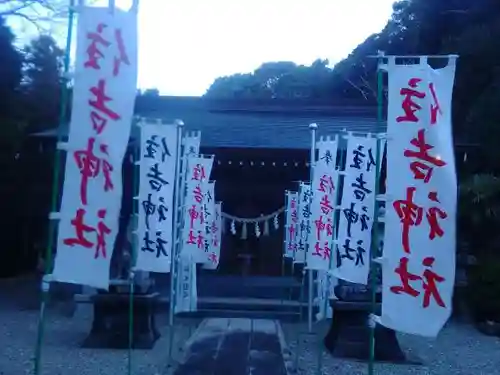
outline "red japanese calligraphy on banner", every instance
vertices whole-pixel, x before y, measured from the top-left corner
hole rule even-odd
[[[298,192],[286,191],[286,201],[287,203],[285,221],[285,243],[284,256],[288,258],[294,259],[295,254],[297,250],[297,243],[298,221]]]
[[[113,184],[111,180],[111,173],[114,169],[110,162],[104,158],[99,158],[94,152],[94,147],[96,140],[94,137],[88,139],[86,150],[78,150],[73,153],[75,161],[81,174],[80,189],[80,198],[81,202],[84,206],[88,204],[87,194],[89,179],[98,177],[102,174],[104,181],[103,191],[107,192],[113,189]],[[106,156],[108,156],[107,145],[101,144],[99,147],[100,152]]]
[[[213,270],[217,268],[219,264],[221,248],[222,224],[222,203],[219,202],[214,204],[214,213],[210,227],[210,232],[209,236],[211,241],[209,250],[208,255],[208,261],[203,264],[203,268]]]
[[[400,66],[394,64],[389,71],[389,109],[387,153],[387,196],[391,198],[387,208],[384,247],[382,314],[380,322],[388,327],[405,332],[427,336],[435,336],[451,314],[451,299],[454,281],[455,257],[456,179],[454,167],[453,145],[451,137],[451,98],[455,69],[453,64],[435,71],[426,64],[411,66]]]
[[[107,257],[106,246],[106,235],[110,235],[111,231],[104,222],[106,215],[106,210],[104,209],[99,210],[97,214],[100,220],[95,228],[84,223],[86,211],[85,209],[78,209],[75,218],[70,221],[73,226],[75,231],[75,238],[67,238],[63,240],[63,243],[71,247],[76,246],[81,246],[85,248],[95,248],[94,258],[101,256],[105,259]],[[91,242],[86,236],[86,234],[95,234],[96,240]]]
[[[137,13],[118,10],[112,13],[106,8],[82,7],[79,17],[75,75],[73,93],[72,114],[67,145],[68,157],[66,161],[65,180],[61,205],[57,253],[54,270],[54,278],[59,281],[86,285],[107,289],[109,281],[109,264],[118,230],[118,220],[120,213],[122,189],[121,171],[130,133],[136,91],[137,71]]]
[[[396,117],[396,122],[400,123],[403,122],[407,122],[420,123],[420,117],[418,113],[422,110],[422,106],[416,102],[417,99],[426,99],[430,93],[431,99],[429,106],[431,113],[429,121],[432,126],[438,122],[438,116],[442,111],[435,90],[434,83],[430,82],[428,85],[428,92],[425,91],[425,88],[420,87],[422,83],[422,79],[415,77],[408,79],[407,87],[403,87],[399,90],[400,94],[403,98],[401,107],[404,114]]]
[[[210,175],[213,162],[213,158],[209,158],[196,156],[189,156],[187,160],[186,199],[186,207],[183,234],[183,246],[181,251],[192,256],[194,261],[198,263],[203,263],[207,261],[206,249],[208,252],[209,242],[209,236],[206,229],[206,213],[204,209],[205,203],[205,197],[208,191],[209,183],[208,179]]]
[[[334,211],[336,206],[337,192],[337,188],[336,184],[338,173],[336,171],[337,149],[337,140],[328,140],[318,142],[319,157],[314,168],[314,176],[311,186],[312,193],[311,208],[311,230],[309,234],[309,246],[306,256],[307,267],[312,269],[323,270],[330,270],[334,265],[332,260],[333,238],[333,225]]]

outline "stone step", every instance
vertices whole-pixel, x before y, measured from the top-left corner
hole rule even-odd
[[[300,315],[300,308],[305,315],[308,303],[290,300],[282,300],[250,298],[229,298],[207,297],[200,297],[198,300],[198,310],[217,311],[237,311],[258,312],[279,313],[296,315]],[[73,299],[77,303],[92,303],[92,296],[85,294],[76,294]],[[168,309],[170,297],[162,296],[158,299],[159,309]]]
[[[291,277],[274,277],[252,276],[247,277],[235,276],[223,276],[200,274],[197,278],[197,288],[199,297],[214,297],[237,298],[247,297],[248,298],[289,299],[298,300],[300,296],[302,283],[297,278]],[[163,295],[167,294],[170,289],[170,275],[153,275],[156,284],[155,288]],[[304,296],[307,292],[307,288],[304,288]]]
[[[271,319],[289,322],[296,322],[300,320],[300,313],[298,312],[279,311],[239,310],[206,309],[200,309],[193,312],[176,314],[180,317],[197,318],[195,319],[204,318],[238,318],[261,319]]]
[[[305,315],[307,308],[307,303],[305,302],[300,303],[299,301],[287,300],[280,300],[260,298],[229,298],[207,297],[200,297],[197,304],[198,310],[221,311],[245,311],[252,312],[256,311],[277,312],[300,315],[300,310],[301,308]],[[168,308],[169,301],[168,297],[161,297],[160,302],[163,306]]]

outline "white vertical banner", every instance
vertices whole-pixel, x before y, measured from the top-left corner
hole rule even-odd
[[[174,312],[177,313],[183,312],[196,311],[197,305],[197,296],[196,281],[194,278],[196,274],[196,266],[194,262],[190,261],[190,257],[184,254],[180,255],[181,260],[177,272],[177,276],[179,281],[177,285],[176,300],[174,308]]]
[[[177,239],[180,243],[176,269],[177,271],[177,282],[176,287],[174,313],[182,312],[195,311],[197,307],[197,284],[196,265],[190,255],[182,252],[184,231],[184,225],[181,223],[180,238]],[[201,136],[201,132],[189,132],[182,138],[182,150],[183,154],[182,159],[181,186],[181,191],[183,203],[185,204],[187,188],[188,164],[189,157],[198,157],[200,152]],[[187,213],[183,205],[177,208],[182,210],[181,219],[185,221]]]
[[[329,270],[331,262],[330,259],[332,255],[334,218],[334,213],[336,201],[338,173],[335,169],[337,156],[338,142],[337,136],[334,140],[328,139],[319,141],[317,145],[319,156],[314,169],[313,180],[311,186],[312,191],[311,212],[311,232],[309,236],[309,248],[306,255],[307,268],[315,270]]]
[[[366,137],[360,137],[348,135],[346,157],[339,222],[336,250],[336,268],[332,273],[338,278],[354,283],[367,284],[371,260],[370,256],[371,234],[375,201],[375,184],[377,169],[375,158],[377,145],[377,139],[370,136]]]
[[[173,214],[175,209],[173,205],[174,191],[176,182],[175,173],[177,154],[177,126],[159,123],[143,123],[141,126],[140,161],[138,207],[138,248],[136,266],[137,270],[166,273],[170,272],[170,264],[174,241],[173,230]]]
[[[217,269],[220,259],[221,244],[222,228],[222,202],[217,202],[214,207],[214,215],[213,215],[210,227],[210,248],[208,256],[208,262],[204,263],[203,268],[213,270]]]
[[[195,263],[204,263],[206,260],[205,247],[205,224],[203,210],[203,206],[205,194],[210,183],[208,183],[213,164],[213,156],[208,157],[200,156],[189,156],[187,160],[187,167],[186,184],[187,188],[184,203],[184,217],[183,238],[181,252],[190,256]]]
[[[201,134],[201,132],[191,132],[186,135],[183,139],[183,156],[187,158],[187,157],[192,156],[198,156],[200,152]],[[183,170],[186,171],[186,169]]]
[[[106,8],[83,6],[79,10],[76,59],[74,79],[72,110],[68,141],[64,148],[67,152],[62,200],[59,215],[59,227],[53,277],[55,281],[86,285],[107,290],[109,284],[110,262],[119,225],[122,195],[122,163],[128,145],[136,95],[137,71],[137,15],[134,11],[127,12],[117,9],[112,13]]]
[[[436,70],[432,69],[423,58],[420,65],[396,65],[394,57],[389,59],[389,98],[387,139],[387,204],[385,222],[384,254],[382,260],[383,275],[382,315],[376,320],[385,326],[403,332],[430,337],[435,337],[449,318],[452,310],[452,296],[455,278],[455,267],[456,235],[455,231],[457,188],[451,127],[451,104],[455,70],[455,58],[451,57],[447,67]]]
[[[297,244],[294,259],[294,263],[305,263],[306,257],[306,253],[308,246],[308,240],[311,230],[310,220],[311,212],[311,203],[312,193],[310,184],[301,182],[299,186],[298,197],[298,205],[299,203],[298,212],[297,239]]]
[[[204,244],[205,260],[207,260],[210,253],[211,239],[211,226],[214,220],[213,219],[215,215],[215,181],[211,181],[213,182],[208,182],[205,186],[202,207],[202,213],[204,220]]]
[[[318,296],[315,302],[318,307],[318,312],[315,318],[319,321],[332,317],[333,311],[329,303],[328,303],[330,299],[336,299],[334,292],[334,288],[337,283],[337,279],[331,275],[330,271],[319,270],[317,278],[318,288]]]
[[[285,219],[285,243],[284,256],[293,259],[297,246],[298,215],[298,192],[286,191],[286,201],[287,203]]]

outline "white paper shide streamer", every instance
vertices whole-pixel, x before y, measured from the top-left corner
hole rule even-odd
[[[127,12],[117,9],[112,14],[107,8],[81,7],[79,14],[75,71],[74,78],[72,112],[68,141],[65,148],[66,154],[65,179],[59,216],[59,225],[53,277],[55,281],[86,285],[97,288],[107,289],[109,285],[110,262],[118,229],[122,195],[122,165],[130,134],[137,83],[137,16],[135,12]],[[91,35],[99,36],[92,39]]]
[[[454,60],[445,68],[434,70],[424,62],[419,65],[406,66],[396,65],[393,58],[389,63],[389,92],[387,162],[387,188],[386,227],[384,240],[382,314],[378,321],[385,326],[403,332],[431,337],[436,336],[448,319],[452,310],[452,295],[455,278],[455,231],[457,188],[451,128],[451,101],[455,70]]]
[[[288,258],[293,258],[297,247],[297,240],[298,218],[298,192],[286,191],[286,201],[287,203],[285,221],[285,243],[284,256]]]
[[[311,213],[311,231],[309,235],[309,248],[306,255],[307,266],[309,269],[322,270],[330,270],[333,245],[333,225],[335,204],[337,192],[337,187],[338,173],[335,169],[337,156],[338,141],[336,137],[334,140],[322,140],[317,143],[319,154],[318,159],[314,168],[314,174],[311,188],[312,190]]]
[[[305,263],[306,257],[306,253],[308,246],[308,241],[311,230],[310,220],[311,212],[311,203],[312,193],[310,184],[302,182],[299,184],[298,201],[299,205],[298,210],[297,239],[297,244],[294,259],[294,263]]]
[[[136,269],[144,271],[170,273],[170,264],[174,240],[172,231],[173,225],[173,204],[175,181],[175,173],[177,154],[177,126],[159,123],[143,123],[141,127],[141,143],[139,189],[138,204],[138,249],[136,265]]]
[[[367,284],[370,266],[370,256],[371,234],[375,201],[376,156],[377,139],[369,137],[360,137],[348,136],[344,182],[343,186],[337,243],[337,268],[332,272],[336,277],[353,283]]]

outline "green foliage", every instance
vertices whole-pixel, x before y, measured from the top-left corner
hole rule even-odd
[[[478,264],[470,267],[468,274],[468,281],[469,279],[467,298],[474,320],[480,323],[490,321],[500,323],[500,258],[497,256],[490,258],[480,258]]]
[[[152,97],[159,97],[160,95],[159,90],[156,88],[149,88],[151,89],[146,89],[142,94],[143,96]]]
[[[25,102],[25,106],[28,110],[27,117],[30,132],[44,130],[44,127],[53,127],[57,124],[59,115],[64,51],[58,47],[55,41],[52,37],[45,35],[41,35],[24,48],[24,77],[22,87]]]
[[[484,162],[481,166],[482,171],[500,171],[500,153],[496,143],[500,136],[500,55],[498,44],[500,38],[500,0],[400,0],[395,3],[392,17],[383,30],[370,36],[332,69],[320,60],[310,67],[300,66],[290,62],[265,63],[253,73],[217,78],[205,95],[214,98],[318,98],[337,103],[344,99],[356,100],[361,104],[374,104],[376,93],[376,61],[367,57],[383,50],[387,55],[428,55],[459,54],[454,94],[453,109],[454,134],[458,143],[476,143],[484,145]]]
[[[277,62],[264,63],[252,73],[235,75],[217,78],[207,91],[205,96],[211,98],[278,99],[307,98],[318,98],[325,97],[329,88],[328,84],[331,77],[331,70],[328,66],[328,60],[317,60],[309,67],[285,61]]]
[[[500,178],[489,174],[480,174],[472,176],[461,185],[459,190],[462,204],[461,209],[473,225],[483,225],[485,221],[494,220],[492,221],[500,220]]]
[[[16,115],[16,102],[18,101],[19,97],[18,89],[21,81],[22,73],[21,68],[22,56],[14,46],[14,36],[10,29],[6,26],[5,21],[1,16],[0,19],[0,99],[0,121],[11,118]]]
[[[500,234],[498,230],[500,226],[500,178],[490,175],[485,174],[481,175],[474,175],[460,186],[459,213],[459,229],[458,233],[461,250],[473,255],[477,263],[468,267],[468,301],[474,317],[477,321],[482,322],[489,320],[500,322]]]
[[[18,50],[14,44],[15,38],[12,32],[5,24],[4,20],[0,15],[0,95],[2,99],[0,103],[0,133],[3,143],[17,142],[19,137],[23,137],[26,133],[53,127],[58,121],[63,52],[51,37],[42,35],[31,41],[24,49]]]
[[[41,209],[33,204],[38,200],[48,202],[50,197],[39,192],[33,200],[36,190],[47,191],[47,183],[30,175],[46,177],[35,168],[43,169],[51,164],[34,164],[27,151],[28,135],[31,131],[41,129],[40,124],[52,128],[57,122],[59,104],[60,60],[62,53],[51,38],[43,36],[36,39],[21,52],[13,46],[14,38],[10,30],[6,28],[0,16],[0,94],[2,99],[0,103],[0,170],[2,174],[0,190],[4,199],[0,199],[0,212],[11,212],[0,223],[0,235],[5,241],[1,264],[10,264],[7,268],[0,266],[0,276],[19,272],[21,268],[29,267],[35,256],[31,260],[18,256],[22,253],[29,257],[30,252],[25,246],[31,246],[33,238],[43,225],[33,226],[30,220]],[[29,229],[30,236],[25,235]]]

